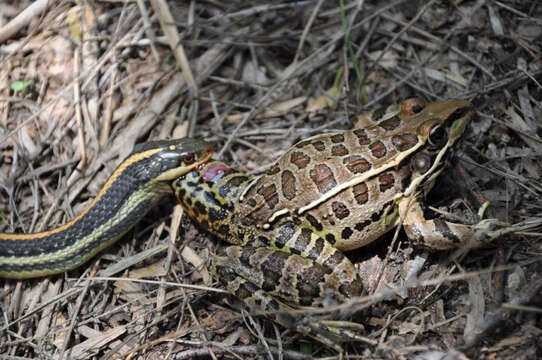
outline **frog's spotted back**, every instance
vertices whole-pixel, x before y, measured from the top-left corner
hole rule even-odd
[[[395,224],[394,212],[395,198],[409,187],[414,181],[409,160],[416,158],[416,164],[422,164],[421,158],[415,155],[423,152],[427,154],[423,165],[427,168],[424,173],[414,172],[418,178],[416,187],[431,173],[433,163],[441,161],[444,154],[437,158],[439,151],[447,152],[460,135],[469,119],[473,108],[468,101],[454,100],[426,104],[421,99],[408,99],[398,104],[360,116],[368,126],[347,131],[318,135],[299,142],[290,149],[264,174],[247,187],[236,206],[245,220],[257,226],[268,227],[274,221],[288,215],[302,216],[316,229],[334,229],[334,245],[342,250],[360,247],[377,238]]]

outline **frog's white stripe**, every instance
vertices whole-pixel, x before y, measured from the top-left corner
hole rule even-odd
[[[418,143],[407,151],[398,154],[394,161],[390,161],[384,166],[372,169],[364,173],[360,176],[355,176],[349,181],[338,185],[317,199],[302,207],[297,209],[296,214],[301,215],[305,212],[314,208],[344,190],[354,186],[363,182],[376,175],[381,174],[385,170],[394,167],[403,161],[403,160],[425,144],[422,137],[418,136]]]

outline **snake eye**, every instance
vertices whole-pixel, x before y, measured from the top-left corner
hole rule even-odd
[[[190,165],[190,164],[194,163],[195,159],[194,154],[188,154],[183,157],[183,161],[186,165]]]
[[[444,128],[438,125],[431,129],[429,136],[429,142],[430,144],[439,146],[443,144],[447,139],[447,134]]]
[[[408,99],[404,101],[402,105],[402,109],[404,112],[406,116],[411,116],[420,113],[425,107],[425,102],[421,99],[415,98],[411,98],[413,99]]]

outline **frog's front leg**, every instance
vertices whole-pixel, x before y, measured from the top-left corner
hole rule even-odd
[[[418,245],[437,250],[445,250],[457,248],[471,248],[476,249],[484,246],[495,239],[506,234],[524,230],[537,226],[541,222],[527,222],[513,225],[509,225],[496,219],[486,219],[472,225],[459,224],[438,219],[429,220],[425,219],[420,203],[415,199],[404,198],[399,201],[399,212],[403,227],[409,239]]]

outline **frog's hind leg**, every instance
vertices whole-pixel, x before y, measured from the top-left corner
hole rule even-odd
[[[363,325],[346,321],[326,321],[323,316],[308,315],[290,304],[317,305],[326,302],[336,303],[345,299],[335,292],[340,285],[333,272],[309,259],[300,256],[266,248],[230,246],[223,250],[213,259],[212,270],[228,291],[243,301],[251,311],[265,315],[284,327],[295,331],[318,341],[326,346],[334,349],[341,353],[343,348],[338,343],[352,341],[368,341],[365,337],[361,336]]]
[[[319,264],[315,260],[302,256],[264,247],[238,246],[230,246],[222,250],[213,260],[213,270],[220,280],[231,277],[230,273],[239,276],[253,284],[275,298],[280,299],[288,303],[304,306],[336,305],[344,302],[351,296],[359,296],[359,293],[347,294],[343,292],[343,284],[335,272],[329,267]]]
[[[363,291],[363,285],[355,267],[349,259],[326,239],[330,235],[335,238],[331,233],[316,230],[311,227],[296,224],[291,220],[286,220],[275,225],[271,230],[253,234],[256,241],[249,241],[243,244],[245,247],[264,248],[275,250],[285,253],[284,255],[277,255],[272,257],[275,261],[294,262],[298,264],[305,264],[309,270],[316,263],[325,268],[326,274],[331,271],[340,284],[338,291],[348,298],[360,295]],[[312,287],[315,283],[309,272],[300,279],[307,280]],[[289,254],[297,255],[306,260],[298,260],[298,256],[288,259]],[[271,271],[283,268],[275,265]],[[313,271],[317,271],[315,267]]]

